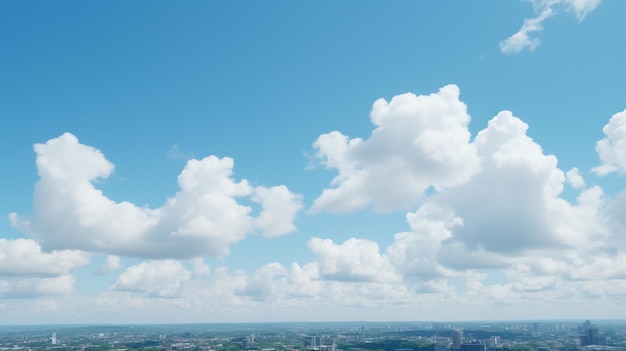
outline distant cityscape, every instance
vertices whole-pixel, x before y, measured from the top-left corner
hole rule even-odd
[[[594,323],[586,321],[523,322],[457,322],[453,323],[395,322],[259,323],[237,324],[115,325],[80,325],[0,326],[0,351],[188,351],[489,351],[545,351],[626,350],[626,321],[599,321]]]

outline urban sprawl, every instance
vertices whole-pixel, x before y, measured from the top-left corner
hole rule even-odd
[[[449,323],[399,322],[283,323],[141,325],[54,325],[32,326],[0,326],[0,351],[329,351],[545,351],[626,350],[626,321],[556,321],[552,322],[463,322]]]

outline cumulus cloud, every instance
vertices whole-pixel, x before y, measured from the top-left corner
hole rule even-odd
[[[500,43],[500,48],[503,53],[510,54],[518,53],[525,49],[534,50],[540,41],[537,36],[543,29],[543,22],[557,13],[562,11],[571,12],[581,21],[592,11],[599,5],[601,0],[531,0],[537,17],[525,19],[523,24],[519,31],[514,34]]]
[[[430,240],[431,254],[439,265],[458,273],[476,269],[505,269],[521,262],[538,261],[537,257],[551,257],[558,261],[554,265],[572,265],[572,255],[582,255],[591,258],[606,254],[611,250],[607,243],[608,234],[603,213],[605,199],[602,190],[598,187],[582,189],[575,203],[569,203],[560,197],[566,180],[565,173],[558,168],[556,156],[544,154],[542,148],[526,134],[528,125],[508,111],[502,111],[489,122],[487,128],[479,132],[474,141],[483,168],[469,181],[456,187],[442,191],[430,197],[416,213],[416,218],[424,222],[424,216],[417,216],[423,209],[436,208],[446,216],[430,216],[431,232],[443,232],[439,236],[445,240]],[[423,242],[402,240],[398,236],[395,246],[403,244],[410,249],[419,245],[426,246]],[[582,179],[576,179],[577,171],[570,171],[568,178],[583,187]],[[563,278],[568,274],[564,271],[550,273]],[[544,275],[537,265],[530,265],[536,268],[534,274]],[[415,237],[419,231],[405,236]]]
[[[36,241],[28,239],[21,239],[9,240],[0,238],[0,276],[55,276],[66,275],[76,269],[89,263],[89,258],[86,253],[74,250],[64,250],[48,252],[43,252],[41,247]]]
[[[338,174],[331,183],[314,202],[310,210],[314,213],[322,211],[338,213],[354,211],[373,205],[377,211],[385,211],[410,207],[431,187],[441,189],[466,182],[479,168],[479,161],[474,147],[470,142],[470,134],[467,128],[470,119],[465,104],[459,100],[459,88],[453,84],[442,88],[435,94],[419,96],[409,93],[394,97],[390,102],[380,99],[374,103],[370,117],[376,127],[368,140],[357,138],[351,139],[337,131],[322,135],[313,144],[317,158],[324,167],[337,170]]]
[[[109,274],[121,268],[121,262],[119,256],[109,255],[106,258],[105,262],[96,272],[96,274],[103,275],[105,274]]]
[[[394,243],[387,249],[386,254],[397,269],[406,275],[418,277],[426,280],[439,277],[449,277],[455,275],[452,271],[440,264],[437,255],[442,242],[452,237],[452,229],[463,225],[463,220],[455,215],[451,210],[439,207],[434,204],[424,204],[414,213],[407,214],[407,220],[413,231],[394,234]]]
[[[626,227],[626,216],[623,215],[626,213],[626,191],[621,191],[607,204],[603,214],[608,226],[610,234],[608,241],[614,244],[616,248],[619,247],[624,248],[626,245]]]
[[[617,294],[623,282],[615,280],[613,288],[608,286],[600,279],[593,281],[604,288],[595,288],[584,280],[564,280],[557,276],[537,275],[529,263],[516,263],[503,271],[509,282],[488,282],[489,273],[475,273],[463,275],[458,286],[449,280],[440,278],[419,281],[413,284],[405,281],[368,281],[358,282],[320,279],[317,263],[310,263],[302,267],[294,263],[289,270],[276,263],[266,265],[249,275],[239,271],[230,273],[223,267],[218,267],[210,278],[189,278],[175,298],[145,294],[149,289],[137,289],[133,291],[112,291],[100,295],[97,302],[98,307],[121,315],[140,312],[148,314],[166,315],[172,311],[184,312],[186,320],[206,320],[207,316],[221,320],[235,320],[243,318],[265,320],[277,320],[292,319],[302,315],[302,311],[311,311],[311,320],[326,319],[330,315],[358,316],[362,319],[364,310],[370,316],[393,314],[407,318],[418,312],[425,313],[430,310],[440,314],[436,307],[443,303],[452,306],[478,306],[482,309],[496,306],[501,313],[503,306],[515,306],[521,303],[525,306],[540,307],[544,304],[554,307],[566,299],[570,301],[579,301],[594,293],[596,298],[608,298],[606,293]],[[539,264],[546,267],[555,266],[553,262],[543,262]],[[295,295],[295,285],[301,293]],[[624,300],[618,297],[616,301]]]
[[[211,271],[210,267],[206,264],[202,258],[196,258],[191,261],[193,275],[196,277],[202,277],[209,276],[211,272]]]
[[[22,217],[12,213],[10,218],[13,225],[37,240],[47,249],[67,248],[120,255],[151,258],[190,258],[208,255],[223,256],[228,254],[230,244],[241,240],[250,234],[257,233],[264,236],[274,236],[286,234],[295,229],[293,222],[297,213],[302,207],[300,196],[292,193],[284,186],[265,187],[261,186],[252,187],[247,180],[235,181],[232,176],[234,162],[231,158],[210,156],[200,160],[190,159],[178,178],[180,190],[161,207],[154,209],[137,206],[129,202],[113,202],[94,186],[94,182],[108,177],[115,168],[99,150],[79,143],[74,135],[68,133],[42,144],[36,144],[34,148],[37,154],[37,167],[40,178],[35,187],[34,202],[35,214],[30,217]],[[254,216],[254,207],[239,203],[240,199],[248,200],[260,208],[260,215]]]
[[[601,176],[614,172],[626,173],[626,110],[613,115],[608,123],[603,128],[603,132],[607,136],[596,143],[596,150],[603,163],[599,166],[592,169],[594,172]]]
[[[56,295],[69,294],[73,292],[75,279],[72,275],[61,275],[56,277],[32,278],[17,278],[0,280],[0,296],[11,298],[28,298],[39,297],[43,295]]]
[[[602,221],[601,209],[604,203],[603,192],[598,186],[582,190],[575,204],[571,204],[559,197],[566,179],[564,172],[557,167],[557,158],[552,155],[545,155],[541,147],[526,135],[528,125],[508,111],[503,111],[494,117],[485,129],[479,132],[473,142],[481,162],[481,169],[463,184],[441,190],[423,201],[417,210],[406,216],[412,231],[395,234],[394,241],[385,254],[398,272],[402,273],[406,283],[414,282],[418,292],[432,292],[438,286],[445,292],[445,278],[464,279],[476,276],[476,270],[505,270],[521,262],[533,262],[533,276],[548,276],[532,283],[538,286],[538,281],[550,281],[567,278],[568,269],[555,270],[549,267],[572,267],[572,253],[596,258],[599,252],[608,252],[606,230]],[[552,256],[554,261],[539,266],[537,257]],[[570,171],[570,179],[575,179],[576,171]]]
[[[297,227],[292,223],[301,207],[301,200],[300,196],[290,192],[286,186],[282,185],[268,188],[260,187],[255,188],[253,200],[261,204],[262,209],[259,215],[256,219],[256,226],[263,228],[262,235],[266,237],[273,237],[278,236],[295,231]]]
[[[511,254],[533,248],[559,245],[554,235],[550,235],[548,223],[551,217],[547,213],[552,202],[563,189],[564,174],[557,166],[557,158],[552,155],[544,155],[540,146],[526,135],[527,125],[508,111],[502,111],[489,122],[487,128],[479,132],[474,142],[481,157],[483,170],[470,181],[448,192],[443,192],[431,200],[452,208],[455,214],[463,219],[463,225],[455,231],[454,238],[473,248],[483,248],[489,251]]]
[[[474,141],[481,163],[481,170],[465,183],[449,189],[445,189],[425,200],[418,210],[406,217],[414,231],[396,234],[394,244],[386,251],[398,268],[402,266],[405,273],[425,277],[457,276],[472,269],[503,269],[520,260],[558,252],[565,253],[586,248],[604,249],[593,242],[604,242],[605,230],[601,222],[600,210],[604,201],[601,189],[594,187],[583,191],[574,205],[560,198],[565,180],[564,173],[557,166],[557,157],[544,154],[540,146],[526,135],[527,125],[508,111],[502,111],[490,121],[487,128],[479,132]]]
[[[409,148],[404,135],[420,128],[412,128],[402,119],[403,128],[395,129],[379,120],[380,116],[414,116],[415,106],[390,103],[397,108],[393,114],[371,114],[377,127],[369,140],[349,139],[338,132],[322,135],[314,144],[324,165],[339,172],[332,189],[328,189],[315,201],[314,210],[352,210],[364,207],[363,203],[375,203],[389,194],[375,190],[402,188],[415,199],[420,198],[417,210],[406,215],[412,231],[395,234],[393,242],[382,255],[377,245],[367,241],[359,248],[360,239],[353,239],[339,246],[330,240],[312,239],[308,246],[318,257],[316,262],[321,278],[365,279],[354,271],[352,267],[367,265],[356,263],[352,253],[369,250],[372,261],[382,263],[366,269],[379,275],[395,277],[399,274],[418,291],[446,290],[445,279],[466,279],[481,270],[504,270],[522,262],[533,268],[534,275],[563,279],[571,277],[573,273],[567,269],[556,271],[553,267],[587,266],[598,256],[614,261],[615,243],[623,247],[623,240],[614,237],[609,227],[622,228],[625,224],[618,213],[625,207],[619,198],[608,204],[602,189],[597,186],[585,188],[585,183],[577,167],[565,173],[559,168],[556,156],[545,154],[540,145],[527,135],[528,125],[509,111],[499,112],[473,140],[455,138],[462,141],[457,147],[469,152],[451,169],[440,168],[439,179],[457,176],[456,169],[470,170],[461,180],[445,185],[430,183],[434,190],[424,197],[423,190],[412,192],[405,190],[415,184],[415,179],[423,179],[422,169],[410,168],[411,177],[396,177],[398,172],[389,172],[386,177],[369,177],[369,173],[386,173],[388,160],[403,159]],[[447,107],[441,105],[424,113],[422,125],[443,123],[439,111],[453,110],[463,103],[456,99],[442,99],[437,95],[417,97],[418,105],[433,99]],[[363,144],[373,145],[383,126],[389,143],[405,147],[377,147],[370,164],[355,156]],[[572,204],[560,197],[566,181],[581,193]],[[453,135],[470,135],[465,122],[450,129]],[[547,255],[555,260],[543,266],[529,263]],[[388,201],[396,204],[395,209],[408,204],[400,197],[388,197]],[[620,117],[618,113],[604,129],[614,130]],[[368,178],[367,186],[357,186],[364,175]],[[333,202],[329,201],[328,194],[333,194]]]
[[[308,241],[309,248],[316,254],[321,276],[326,279],[342,281],[394,281],[399,280],[399,276],[395,272],[393,267],[386,256],[380,254],[378,245],[374,242],[366,240],[352,238],[339,245],[335,244],[332,240],[328,239],[313,238]]]
[[[309,263],[301,267],[298,263],[294,262],[291,267],[284,290],[287,297],[299,299],[302,298],[310,298],[317,297],[323,288],[323,283],[320,279],[319,266],[315,263]]]
[[[312,311],[308,318],[327,320],[328,316],[339,311],[346,311],[363,318],[362,311],[363,306],[382,311],[402,306],[416,296],[402,286],[401,282],[362,281],[356,284],[352,281],[329,280],[321,278],[318,265],[314,262],[301,266],[295,262],[288,269],[275,262],[266,264],[250,274],[240,271],[229,272],[226,267],[216,267],[210,276],[200,277],[192,275],[187,279],[179,282],[174,279],[175,274],[158,275],[156,264],[151,262],[145,262],[135,267],[132,279],[128,279],[127,289],[115,288],[98,296],[94,308],[107,312],[114,311],[117,318],[138,313],[169,315],[170,311],[177,311],[176,315],[184,314],[184,321],[197,320],[206,322],[207,318],[222,322],[232,320],[258,320],[269,321],[302,318],[303,311]],[[180,283],[176,293],[158,294],[163,288],[152,282],[163,280],[175,285]],[[185,269],[172,262],[167,265],[179,266],[175,270],[181,273]],[[150,265],[155,269],[147,269]],[[152,278],[137,278],[141,276]]]
[[[624,301],[623,291],[626,281],[617,275],[609,281],[598,278],[594,280],[562,279],[558,275],[538,274],[531,265],[536,258],[527,262],[514,264],[506,269],[498,271],[506,280],[489,278],[490,272],[469,274],[454,279],[440,278],[420,281],[413,284],[406,281],[382,282],[354,282],[320,279],[317,275],[318,268],[314,262],[301,266],[294,263],[288,270],[277,263],[270,263],[247,275],[240,271],[230,272],[224,267],[217,267],[210,277],[192,277],[186,281],[175,298],[147,294],[145,290],[126,291],[112,290],[100,294],[95,302],[87,300],[91,310],[97,310],[99,314],[108,314],[118,321],[136,320],[137,316],[144,322],[166,318],[180,322],[206,322],[208,318],[215,321],[260,320],[267,321],[293,320],[302,317],[304,312],[309,320],[328,320],[329,316],[380,319],[393,315],[399,318],[409,319],[419,313],[423,315],[436,315],[452,319],[461,307],[470,308],[475,307],[488,313],[485,318],[496,318],[498,314],[509,312],[506,308],[523,305],[525,309],[533,309],[549,306],[553,313],[567,312],[572,303],[578,304],[594,296],[594,309],[604,304],[614,309],[607,309],[609,316],[617,316]],[[542,262],[541,266],[560,271],[553,262]],[[66,311],[70,306],[60,299],[59,311]],[[442,304],[453,307],[451,312],[444,311],[439,308]],[[601,269],[603,265],[593,267]]]
[[[59,245],[67,241],[77,248],[121,253],[134,245],[144,244],[144,257],[154,257],[169,245],[174,252],[193,246],[190,254],[175,256],[189,260],[151,260],[126,268],[106,292],[93,303],[99,309],[126,316],[139,312],[150,314],[184,311],[184,316],[204,322],[207,315],[223,320],[275,318],[279,320],[302,318],[302,311],[316,311],[312,318],[326,318],[330,313],[355,318],[387,318],[390,314],[407,319],[430,310],[442,318],[454,318],[455,314],[445,315],[435,306],[475,306],[484,312],[496,305],[500,314],[521,305],[534,312],[548,306],[566,314],[571,305],[592,297],[606,306],[607,316],[615,316],[625,301],[626,275],[625,192],[609,198],[599,186],[587,186],[578,169],[560,170],[556,156],[547,154],[528,134],[528,125],[509,111],[500,111],[472,141],[464,115],[465,105],[458,100],[458,88],[444,88],[437,94],[419,97],[407,95],[373,109],[374,132],[368,140],[350,139],[337,131],[320,137],[316,145],[321,164],[340,173],[332,188],[333,200],[320,196],[316,211],[352,211],[372,205],[379,210],[412,207],[406,215],[407,231],[384,234],[394,238],[386,248],[373,241],[355,237],[338,244],[331,239],[313,238],[306,243],[315,257],[311,262],[294,262],[288,267],[274,261],[248,273],[223,267],[209,267],[197,253],[213,252],[200,245],[210,242],[223,248],[254,231],[269,237],[293,230],[293,221],[279,216],[295,217],[299,197],[283,186],[255,189],[247,182],[232,179],[232,160],[213,157],[189,162],[179,177],[180,192],[156,210],[107,200],[92,184],[95,179],[107,177],[113,168],[99,151],[88,147],[82,150],[91,158],[88,170],[69,172],[70,167],[83,167],[85,163],[66,159],[61,166],[44,158],[39,165],[41,179],[35,196],[62,196],[59,213],[75,218],[68,222],[42,222],[51,204],[37,199],[34,221],[13,216],[14,222],[29,227],[29,234]],[[7,298],[35,292],[35,296],[72,293],[72,271],[89,260],[83,252],[64,250],[45,253],[34,240],[10,241],[0,242],[0,296]],[[459,160],[429,135],[451,134],[446,140],[465,153]],[[51,223],[81,238],[43,233],[41,223]],[[391,182],[385,175],[395,178],[389,159],[411,168]],[[619,135],[621,117],[613,117],[605,129],[606,135]],[[571,203],[560,196],[567,182],[579,195]],[[110,254],[104,267],[120,269],[119,257]],[[413,192],[408,196],[384,193],[385,186]],[[256,212],[238,202],[241,198],[259,204]],[[222,233],[226,238],[205,238],[206,233]],[[61,154],[81,155],[68,146]],[[443,89],[456,90],[452,99]],[[359,184],[361,177],[367,178],[367,186]],[[420,159],[420,164],[411,164],[413,156]],[[54,261],[66,263],[51,269]],[[147,229],[130,231],[126,226]],[[44,147],[42,155],[53,154]],[[98,226],[110,226],[100,233]],[[58,305],[59,312],[69,305]]]
[[[50,252],[43,252],[41,247],[36,241],[28,239],[18,239],[12,240],[0,239],[0,297],[17,298],[33,298],[48,295],[63,295],[73,292],[75,279],[71,273],[78,268],[89,263],[89,255],[83,252],[74,250],[57,250]]]
[[[179,296],[185,284],[191,279],[192,273],[185,268],[179,261],[173,260],[159,260],[144,262],[130,267],[125,270],[114,283],[111,287],[112,290],[127,291],[144,293],[149,296],[170,298]]]
[[[575,167],[574,167],[567,172],[566,173],[566,179],[569,184],[573,187],[577,189],[581,189],[585,187],[585,182],[583,178],[580,173],[579,169]]]
[[[625,259],[626,241],[622,234],[626,225],[623,214],[626,207],[626,192],[608,200],[600,186],[586,187],[578,169],[573,168],[566,173],[559,169],[557,157],[545,153],[540,145],[527,135],[528,125],[508,111],[499,112],[469,143],[479,163],[464,181],[452,185],[437,187],[431,194],[422,197],[417,209],[405,216],[410,230],[395,234],[393,243],[383,251],[374,241],[354,238],[338,244],[329,239],[313,238],[307,243],[316,260],[302,265],[294,262],[289,270],[276,263],[265,266],[250,275],[239,273],[216,276],[203,292],[225,299],[233,309],[264,303],[263,308],[281,307],[281,311],[297,311],[306,308],[318,311],[348,311],[353,317],[364,306],[368,306],[368,315],[383,310],[387,313],[396,306],[398,317],[410,310],[423,312],[436,305],[479,306],[483,310],[496,305],[501,312],[523,304],[542,311],[547,307],[566,316],[570,305],[592,297],[602,305],[608,315],[625,301],[619,290],[626,287]],[[343,152],[329,153],[331,168],[353,167],[347,151],[353,141],[345,140],[331,147]],[[560,197],[566,182],[579,192],[577,199],[571,203]]]
[[[274,292],[274,284],[275,286],[274,278],[277,276],[284,276],[287,272],[279,263],[272,263],[258,269],[254,274],[246,279],[246,283],[242,290],[237,291],[239,294],[250,296],[255,300],[264,300]]]
[[[623,211],[626,195],[608,201],[600,187],[594,186],[588,188],[576,167],[566,173],[559,169],[556,156],[544,154],[540,145],[527,135],[528,125],[508,111],[503,111],[490,120],[487,127],[478,133],[472,142],[480,162],[480,168],[463,183],[439,189],[422,200],[417,210],[406,215],[411,231],[394,234],[394,241],[378,259],[392,264],[384,269],[388,274],[402,274],[402,286],[417,294],[434,294],[440,297],[453,296],[453,300],[468,303],[478,298],[481,304],[513,305],[534,300],[555,302],[565,298],[584,298],[577,289],[590,286],[578,282],[616,280],[619,285],[625,279],[623,267],[625,243],[616,233],[622,233],[624,228]],[[571,203],[560,197],[566,181],[581,192],[575,202]],[[462,291],[450,284],[450,279],[467,282]],[[321,273],[325,261],[318,258]],[[328,251],[336,246],[327,240]],[[498,283],[488,282],[488,277],[495,277]],[[350,251],[343,249],[347,257]]]
[[[568,277],[575,280],[608,280],[621,279],[626,280],[626,253],[618,253],[620,254],[610,256],[598,257],[591,261],[586,261],[579,259],[570,266],[568,270]]]

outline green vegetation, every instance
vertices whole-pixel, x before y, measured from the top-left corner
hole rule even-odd
[[[414,351],[434,351],[434,344],[418,341],[412,341],[407,339],[393,338],[387,338],[385,339],[376,340],[371,342],[361,343],[354,345],[355,348],[360,348],[366,350],[372,350],[393,351],[399,349],[410,349]]]

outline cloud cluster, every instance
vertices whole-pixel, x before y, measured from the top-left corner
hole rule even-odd
[[[377,211],[406,210],[406,231],[379,233],[393,239],[386,248],[371,240],[354,237],[339,243],[330,238],[312,237],[306,243],[314,258],[309,262],[270,262],[250,273],[221,266],[209,267],[201,257],[226,255],[229,245],[255,233],[270,237],[294,231],[293,221],[303,201],[284,186],[253,187],[245,180],[237,181],[232,178],[233,159],[212,157],[189,161],[178,178],[180,190],[156,210],[107,199],[93,183],[110,175],[114,167],[98,150],[81,144],[70,133],[35,147],[40,178],[35,191],[35,214],[30,218],[12,215],[12,222],[35,239],[0,240],[0,295],[4,297],[65,294],[72,293],[75,269],[89,263],[88,251],[108,254],[97,274],[110,274],[123,268],[119,254],[147,259],[124,268],[95,302],[102,313],[133,311],[183,311],[204,321],[206,314],[250,318],[303,319],[302,311],[313,310],[326,320],[327,313],[366,319],[393,314],[405,319],[444,303],[452,308],[475,306],[482,311],[497,305],[499,312],[521,305],[552,312],[542,317],[568,316],[570,304],[593,297],[598,311],[617,317],[615,307],[626,302],[622,293],[626,286],[625,191],[611,198],[598,185],[588,185],[579,169],[560,170],[556,156],[547,154],[527,133],[528,125],[509,111],[498,112],[473,138],[468,128],[470,118],[455,86],[447,86],[428,96],[405,94],[375,102],[370,116],[374,127],[369,139],[349,138],[337,131],[319,136],[313,145],[320,165],[338,174],[312,205],[311,212],[347,213],[370,207]],[[598,175],[625,171],[626,111],[615,114],[604,128],[605,138],[598,142],[597,151],[603,163],[593,171]],[[562,195],[567,186],[578,196],[569,202]],[[366,305],[368,315],[360,315]]]
[[[407,276],[401,280],[383,281],[358,281],[324,276],[322,266],[324,259],[320,258],[303,266],[294,264],[287,268],[276,262],[270,263],[249,274],[240,271],[230,272],[223,267],[216,268],[211,276],[195,277],[176,261],[149,261],[130,267],[122,273],[110,291],[101,293],[94,308],[115,313],[118,318],[125,318],[129,313],[154,314],[161,318],[172,315],[174,311],[183,312],[187,321],[228,320],[260,320],[265,321],[302,319],[305,312],[308,320],[327,320],[341,315],[372,319],[392,313],[401,319],[414,317],[418,313],[436,312],[442,318],[454,318],[455,314],[447,314],[436,307],[445,304],[452,310],[474,306],[479,310],[489,311],[485,318],[496,318],[522,304],[530,309],[540,308],[539,317],[547,318],[555,314],[575,318],[581,317],[571,312],[571,303],[578,304],[593,297],[595,308],[606,316],[618,317],[617,307],[626,302],[622,292],[626,285],[623,267],[624,257],[618,260],[602,259],[590,265],[579,264],[566,265],[560,259],[530,257],[516,260],[502,270],[505,280],[493,283],[489,281],[489,273],[466,270],[453,271],[447,278]],[[348,241],[335,246],[350,245]],[[378,252],[379,257],[389,255]],[[371,252],[364,248],[360,253]]]
[[[24,278],[16,279],[0,280],[0,296],[12,298],[24,298],[37,297],[49,295],[69,294],[73,292],[75,279],[73,275],[61,275],[61,276],[45,278]]]
[[[534,10],[538,14],[535,18],[525,19],[523,24],[519,31],[514,34],[500,43],[500,48],[503,53],[510,54],[518,53],[527,48],[532,51],[539,44],[539,40],[536,35],[543,30],[543,22],[549,18],[562,11],[573,13],[580,22],[600,4],[601,0],[531,0]]]
[[[374,103],[371,113],[371,120],[376,127],[368,140],[357,138],[351,139],[337,131],[322,135],[313,143],[317,158],[324,167],[337,170],[338,174],[331,183],[334,187],[325,189],[310,208],[313,213],[324,211],[338,213],[359,210],[371,205],[381,212],[412,207],[430,186],[439,189],[460,184],[468,180],[479,168],[479,162],[467,128],[470,120],[465,104],[459,100],[459,88],[453,84],[440,89],[438,93],[420,97],[410,93],[394,97],[390,102],[380,99]]]
[[[206,256],[223,256],[229,253],[229,245],[255,233],[265,236],[276,236],[286,234],[295,230],[293,222],[297,213],[302,207],[300,196],[289,191],[285,186],[263,187],[252,187],[247,180],[235,181],[232,176],[233,159],[210,156],[200,160],[190,159],[178,178],[180,190],[161,207],[154,209],[140,207],[129,202],[113,202],[94,186],[94,182],[109,176],[114,167],[99,150],[80,143],[74,135],[67,133],[43,144],[34,145],[37,156],[37,166],[40,178],[35,187],[34,204],[35,211],[32,217],[22,217],[12,213],[10,217],[12,224],[38,241],[45,249],[71,249],[119,255],[152,258],[188,258]],[[254,207],[240,203],[240,198],[258,205],[258,215],[254,215]]]
[[[111,288],[113,290],[137,292],[145,293],[150,296],[163,297],[175,297],[179,295],[183,285],[186,282],[191,278],[192,274],[184,267],[182,263],[176,260],[157,260],[142,263],[128,268],[122,272]]]
[[[73,291],[74,278],[72,274],[74,270],[89,263],[89,258],[87,254],[76,250],[66,250],[47,252],[43,252],[41,247],[36,241],[28,239],[18,239],[12,240],[0,239],[0,297],[22,297],[69,293]]]
[[[75,269],[89,263],[88,255],[83,252],[72,250],[66,250],[47,252],[43,252],[41,247],[36,241],[27,239],[21,239],[9,240],[0,238],[0,276],[10,276],[14,275],[29,276],[52,276],[68,274]]]
[[[308,242],[309,248],[316,254],[319,267],[319,272],[322,277],[329,280],[350,281],[390,281],[399,280],[399,277],[395,274],[388,258],[379,254],[379,246],[374,242],[366,240],[352,238],[338,246],[329,239],[312,238]]]
[[[451,169],[439,168],[438,176],[429,178],[433,163],[423,157],[423,150],[441,146],[436,142],[421,144],[421,148],[411,148],[422,135],[419,126],[429,123],[445,133],[449,124],[440,124],[442,107],[423,114],[419,112],[432,108],[434,95],[402,99],[393,98],[393,116],[402,127],[396,129],[383,125],[390,145],[397,143],[400,147],[376,148],[375,160],[419,160],[417,168],[405,161],[400,164],[411,170],[411,178],[404,177],[386,161],[368,163],[355,156],[359,149],[369,145],[382,127],[374,117],[376,128],[369,140],[349,139],[336,132],[322,136],[313,144],[325,166],[340,173],[316,201],[317,209],[341,213],[377,204],[399,188],[419,199],[417,211],[406,214],[412,231],[394,234],[394,242],[382,253],[376,244],[354,238],[338,245],[327,239],[312,239],[308,245],[317,256],[320,279],[348,281],[364,277],[359,271],[374,272],[377,277],[402,275],[404,286],[419,292],[450,293],[450,280],[466,280],[466,294],[483,293],[508,303],[529,297],[533,294],[545,294],[546,298],[559,298],[556,292],[571,289],[588,281],[617,278],[620,284],[626,284],[621,266],[626,256],[626,244],[621,234],[626,226],[623,216],[626,195],[621,194],[611,201],[598,186],[588,187],[577,167],[565,172],[558,168],[557,157],[544,154],[542,147],[527,135],[528,125],[508,111],[499,112],[474,139],[458,138],[451,142],[463,157],[447,159],[457,161]],[[598,142],[597,150],[604,164],[594,170],[600,175],[624,169],[625,112],[613,116],[604,129],[606,138]],[[573,204],[560,196],[567,184],[580,193]],[[493,271],[505,273],[498,284],[485,284]],[[463,103],[454,98],[440,101],[451,110]],[[463,173],[462,180],[442,185],[440,179],[450,179]],[[363,177],[368,179],[367,188],[357,186]],[[431,186],[434,194],[424,195],[422,191]],[[452,134],[459,136],[468,133],[467,129]],[[376,103],[371,115],[379,116]],[[390,203],[406,205],[400,198]],[[359,257],[369,257],[369,267]],[[456,87],[445,87],[449,91],[458,91]],[[354,198],[359,199],[359,206],[354,206]],[[435,121],[422,122],[425,117]],[[465,123],[454,127],[466,128]],[[581,15],[587,7],[580,7]],[[420,188],[411,188],[417,182]],[[370,174],[381,175],[374,179]]]

